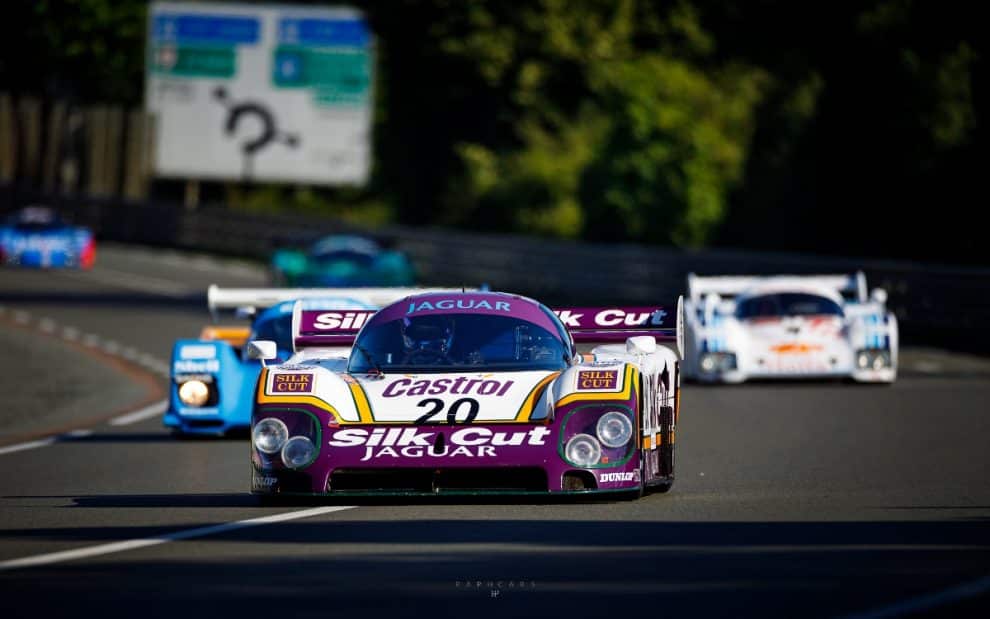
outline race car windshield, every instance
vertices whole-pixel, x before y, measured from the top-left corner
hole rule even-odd
[[[339,250],[322,254],[315,254],[313,259],[321,263],[332,264],[342,263],[345,264],[352,264],[364,267],[371,265],[374,260],[374,256],[367,254],[349,251],[341,251]]]
[[[821,315],[828,315],[843,316],[842,307],[829,298],[817,295],[804,293],[781,293],[752,297],[739,302],[736,311],[737,318],[744,319],[771,317]]]
[[[424,372],[445,372],[463,370],[487,371],[560,370],[565,367],[566,349],[560,337],[530,322],[512,317],[474,314],[446,314],[403,318],[368,327],[362,332],[354,348],[363,352],[351,356],[349,371],[358,373],[371,371]]]
[[[7,223],[13,226],[20,231],[30,232],[43,231],[58,228],[64,225],[57,213],[45,208],[27,208],[7,218]]]

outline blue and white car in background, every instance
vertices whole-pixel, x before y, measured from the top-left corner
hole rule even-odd
[[[95,241],[93,233],[87,228],[71,225],[62,220],[56,212],[49,208],[41,206],[29,206],[11,215],[0,226],[0,264],[34,268],[73,268],[90,269],[95,261]]]
[[[237,317],[250,320],[250,326],[212,325],[205,327],[198,338],[176,340],[172,351],[169,405],[162,422],[177,435],[220,435],[249,429],[255,386],[262,366],[245,355],[244,344],[252,340],[268,340],[276,342],[279,359],[288,359],[294,352],[292,332],[292,310],[297,299],[305,310],[326,310],[321,316],[328,329],[355,334],[378,308],[423,289],[403,288],[228,289],[210,286],[208,293],[208,306],[215,319],[224,311],[234,311]]]
[[[864,273],[858,272],[850,275],[765,276],[688,276],[688,299],[685,305],[685,377],[703,382],[739,383],[751,379],[784,379],[849,378],[858,382],[893,383],[897,374],[898,336],[897,318],[886,307],[886,292],[878,288],[868,294]]]

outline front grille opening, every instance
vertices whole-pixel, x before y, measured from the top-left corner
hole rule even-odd
[[[502,467],[491,469],[453,468],[387,469],[336,469],[329,478],[328,492],[406,492],[429,493],[486,491],[521,492],[548,491],[547,475],[543,469],[531,467]]]
[[[485,490],[518,491],[524,492],[531,491],[548,491],[547,477],[545,471],[539,468],[517,467],[509,467],[498,469],[441,469],[435,474],[434,483],[438,492],[446,490],[458,491]]]
[[[563,489],[566,491],[574,491],[593,490],[598,487],[593,474],[587,471],[567,471],[563,477]]]
[[[363,491],[432,492],[433,469],[336,469],[331,476],[328,490],[332,492],[344,492]]]
[[[276,473],[279,483],[279,491],[293,493],[307,493],[313,491],[312,482],[310,475],[299,471],[287,470],[281,470]]]

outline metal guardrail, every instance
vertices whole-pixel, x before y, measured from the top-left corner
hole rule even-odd
[[[408,253],[426,285],[476,285],[487,282],[493,289],[522,293],[553,304],[592,304],[601,302],[643,304],[685,292],[686,275],[808,273],[865,271],[869,285],[888,290],[888,304],[899,318],[903,340],[916,344],[931,344],[984,353],[990,344],[990,269],[943,267],[879,260],[861,260],[799,254],[717,250],[689,251],[629,244],[598,244],[416,227],[390,226],[370,232],[394,240],[396,248]],[[100,237],[112,240],[197,249],[267,259],[273,249],[289,241],[304,242],[329,233],[363,231],[336,220],[292,215],[256,215],[209,208],[191,212],[168,206],[93,206],[74,210],[75,219],[93,226]]]

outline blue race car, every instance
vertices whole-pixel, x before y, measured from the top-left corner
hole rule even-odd
[[[275,252],[271,261],[272,280],[276,285],[295,286],[409,286],[415,282],[415,272],[406,255],[401,252],[384,248],[378,242],[366,237],[354,235],[333,235],[318,240],[306,250],[282,249]]]
[[[31,206],[14,213],[0,227],[0,263],[18,266],[40,268],[91,268],[95,260],[95,240],[91,231],[82,227],[71,226],[65,222],[49,207]]]
[[[295,300],[301,300],[301,309],[326,311],[321,315],[328,328],[356,332],[379,307],[420,290],[405,288],[267,289],[222,289],[212,285],[208,292],[208,306],[215,317],[220,310],[236,310],[238,317],[251,319],[251,326],[206,326],[198,339],[182,339],[175,342],[172,353],[169,406],[162,422],[177,435],[221,435],[248,429],[256,384],[262,365],[257,361],[248,359],[244,350],[245,343],[252,340],[276,341],[279,359],[288,359],[293,353],[292,314]],[[349,345],[344,352],[345,358],[349,351]]]

